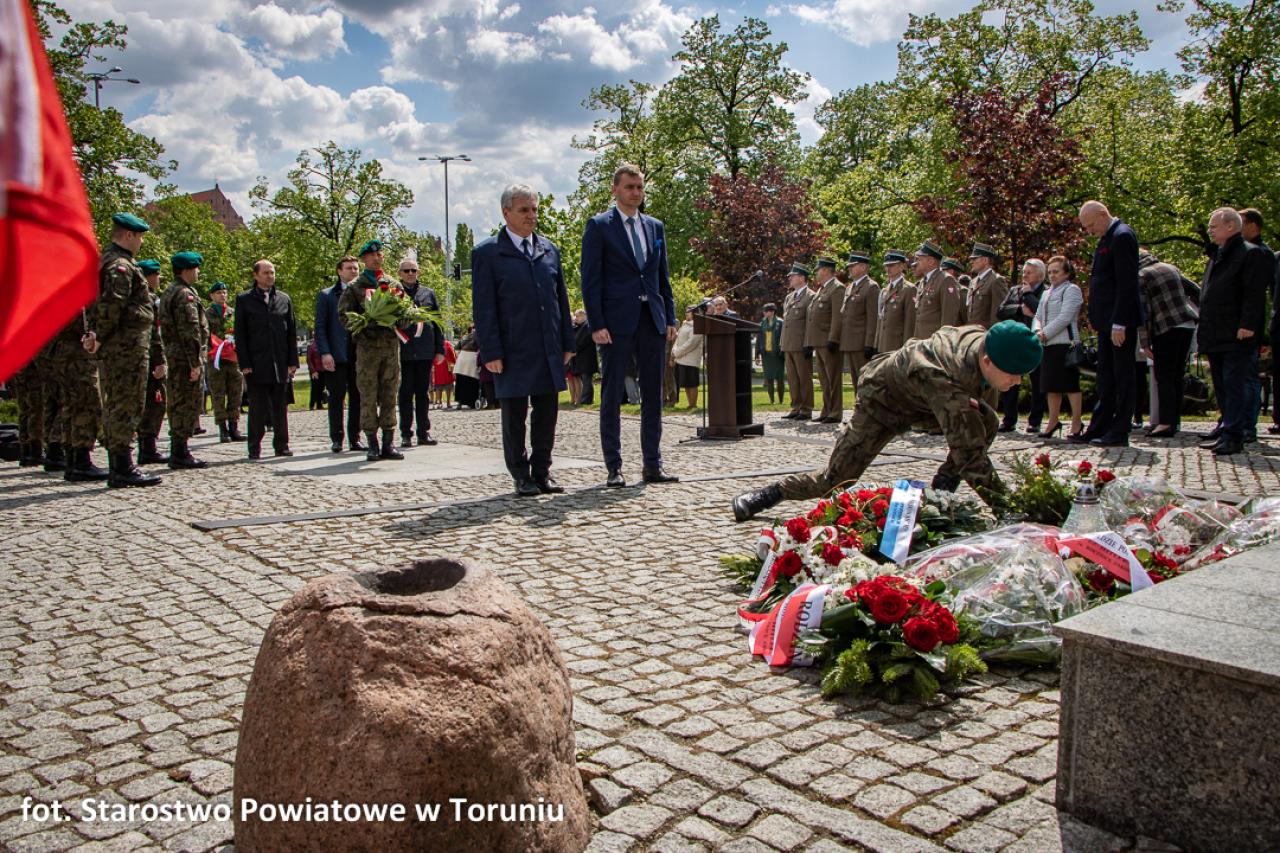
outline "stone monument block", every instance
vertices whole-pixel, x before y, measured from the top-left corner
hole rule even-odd
[[[246,696],[235,767],[236,848],[240,851],[344,850],[351,851],[582,851],[591,836],[590,817],[575,759],[571,694],[566,668],[546,628],[499,578],[472,563],[440,559],[364,573],[330,575],[308,584],[283,606],[266,631]]]

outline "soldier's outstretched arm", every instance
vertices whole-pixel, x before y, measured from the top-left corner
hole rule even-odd
[[[952,480],[958,478],[970,484],[984,501],[999,515],[1006,507],[1004,501],[1007,490],[995,470],[989,456],[989,447],[996,433],[998,420],[993,409],[984,402],[972,398],[960,387],[948,384],[942,387],[934,387],[927,397],[949,445],[949,456],[939,471],[939,476]]]

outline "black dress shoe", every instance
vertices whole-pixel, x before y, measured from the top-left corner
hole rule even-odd
[[[368,448],[358,440],[354,440],[349,444],[349,449],[353,451],[366,451]]]
[[[617,488],[625,486],[625,480],[620,470],[609,470],[606,482],[606,487]]]
[[[1243,438],[1243,444],[1256,443],[1258,440],[1257,434],[1255,430],[1254,432],[1246,432]]]
[[[1219,444],[1212,448],[1212,453],[1216,456],[1232,455],[1244,452],[1243,443],[1224,437]]]
[[[819,422],[826,424],[838,424],[842,422],[842,418],[835,416],[828,416],[830,417],[821,418]]]
[[[644,469],[642,473],[643,481],[647,483],[671,483],[679,481],[679,477],[669,474],[661,467],[654,469]]]
[[[1089,435],[1087,429],[1078,433],[1067,434],[1066,440],[1070,443],[1083,444],[1090,443],[1094,437]]]
[[[1170,425],[1158,425],[1147,434],[1152,438],[1171,438],[1177,434],[1178,429]]]
[[[1104,447],[1128,447],[1128,440],[1127,435],[1116,436],[1106,435],[1090,440],[1089,444],[1093,446]]]
[[[261,459],[261,453],[260,449],[252,447],[248,449],[248,458],[252,460]]]
[[[1206,449],[1213,450],[1223,439],[1222,435],[1219,432],[1218,434],[1210,433],[1207,437],[1199,442],[1198,445],[1201,449]]]
[[[412,447],[414,443],[412,436],[401,436],[400,443],[400,447]]]
[[[428,446],[434,446],[438,444],[438,442],[429,431],[419,436],[418,441],[419,445]]]
[[[331,451],[334,453],[342,453],[343,444],[341,440],[331,443]]]
[[[1280,434],[1280,424],[1273,424],[1267,427],[1267,432],[1274,435]]]
[[[290,448],[286,447],[284,448],[275,450],[274,455],[278,457],[291,457],[295,454]]]
[[[1006,433],[1014,431],[1016,427],[1012,424],[1002,424],[998,427],[997,432],[1002,433]]]
[[[516,494],[522,497],[535,496],[541,494],[540,487],[527,477],[522,477],[515,480]]]
[[[555,494],[562,493],[566,490],[561,486],[549,475],[542,477],[534,477],[533,481],[541,493],[546,494]]]
[[[1205,441],[1213,441],[1215,442],[1222,437],[1224,431],[1220,425],[1218,425],[1205,435]]]

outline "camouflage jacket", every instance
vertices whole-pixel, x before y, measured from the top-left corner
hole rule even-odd
[[[122,347],[148,347],[155,317],[150,290],[140,268],[136,264],[130,252],[113,243],[101,255],[99,273],[100,295],[86,312],[88,328],[96,333],[97,340],[107,349]]]
[[[375,283],[370,272],[366,270],[342,290],[337,309],[339,318],[344,328],[350,329],[350,322],[347,318],[347,313],[364,313],[364,303],[368,292],[376,286],[396,286],[395,282],[384,276]],[[392,328],[370,323],[359,334],[353,335],[353,340],[365,346],[394,347],[398,350],[401,342]]]
[[[210,303],[206,311],[208,327],[210,333],[224,339],[234,334],[234,307],[228,302],[224,304]]]
[[[166,356],[172,372],[181,369],[189,370],[202,365],[209,344],[209,329],[199,298],[194,288],[178,279],[166,290],[160,301],[160,324]]]
[[[870,416],[889,427],[905,429],[920,421],[935,420],[944,432],[956,473],[971,485],[989,503],[1006,492],[986,452],[997,427],[995,411],[981,399],[987,388],[979,364],[986,332],[977,326],[944,327],[928,338],[908,341],[900,349],[874,357],[859,379],[859,406],[868,405]]]
[[[148,368],[149,372],[153,370],[158,366],[165,364],[165,356],[160,327],[160,292],[150,294],[155,318],[150,337]]]

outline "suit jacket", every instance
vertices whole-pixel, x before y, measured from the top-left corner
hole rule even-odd
[[[354,353],[349,333],[339,320],[338,304],[343,286],[339,281],[330,287],[322,289],[317,293],[315,307],[315,342],[320,355],[331,355],[337,364],[346,364]]]
[[[416,323],[406,327],[403,331],[409,336],[409,340],[401,344],[400,357],[402,361],[412,361],[433,360],[438,355],[444,356],[444,335],[439,326],[432,322],[425,322],[419,334]],[[415,306],[439,312],[439,305],[434,290],[419,283],[412,292],[402,284],[406,294],[413,300]]]
[[[916,287],[903,279],[901,284],[895,289],[887,285],[882,289],[880,294],[878,335],[876,348],[881,354],[899,349],[912,336],[915,326],[915,307]]]
[[[636,333],[642,310],[647,309],[654,325],[665,336],[668,327],[678,326],[669,278],[664,226],[661,221],[642,213],[636,214],[645,248],[645,259],[643,267],[637,260],[620,211],[615,207],[588,220],[583,236],[580,271],[584,304],[591,330],[609,329],[610,333],[628,335]]]
[[[920,339],[926,339],[943,326],[958,326],[964,324],[964,297],[957,281],[942,269],[936,269],[917,285],[916,312],[914,332],[911,336]]]
[[[839,342],[841,352],[859,352],[868,347],[875,348],[877,343],[878,321],[879,284],[868,276],[857,282],[852,282],[846,287],[839,311],[839,324],[832,327],[831,340]]]
[[[1265,305],[1266,295],[1274,280],[1274,256],[1260,246],[1246,241],[1238,233],[1219,249],[1201,294],[1199,324],[1197,332],[1197,351],[1204,353],[1218,353],[1254,349],[1263,343],[1262,335],[1265,328]],[[1238,329],[1251,329],[1255,335],[1244,340],[1237,340]]]
[[[825,348],[831,337],[835,317],[837,316],[843,291],[839,281],[833,277],[817,290],[813,291],[805,322],[804,346]]]
[[[274,287],[268,293],[268,299],[264,299],[257,285],[237,296],[235,309],[237,318],[236,330],[238,359],[242,371],[253,371],[244,378],[251,384],[290,383],[289,367],[298,368],[299,364],[295,318],[291,301],[288,295]]]
[[[967,323],[989,328],[998,321],[997,310],[1008,295],[1009,285],[1005,278],[993,270],[989,270],[980,276],[976,276],[971,279],[968,295]]]
[[[1116,218],[1099,242],[1095,250],[1088,288],[1088,318],[1092,326],[1100,335],[1109,336],[1113,326],[1123,326],[1130,335],[1136,333],[1136,327],[1144,321],[1139,296],[1138,257],[1138,241],[1131,227]]]
[[[798,352],[804,349],[805,345],[804,341],[808,308],[812,298],[812,291],[806,286],[788,293],[784,300],[783,311],[783,327],[781,335],[781,347],[783,352]]]
[[[576,351],[575,337],[558,249],[544,237],[535,234],[532,246],[532,259],[515,246],[505,229],[476,245],[471,254],[473,319],[483,361],[503,360],[503,372],[494,376],[496,396],[502,399],[563,391],[566,387],[564,353]]]

